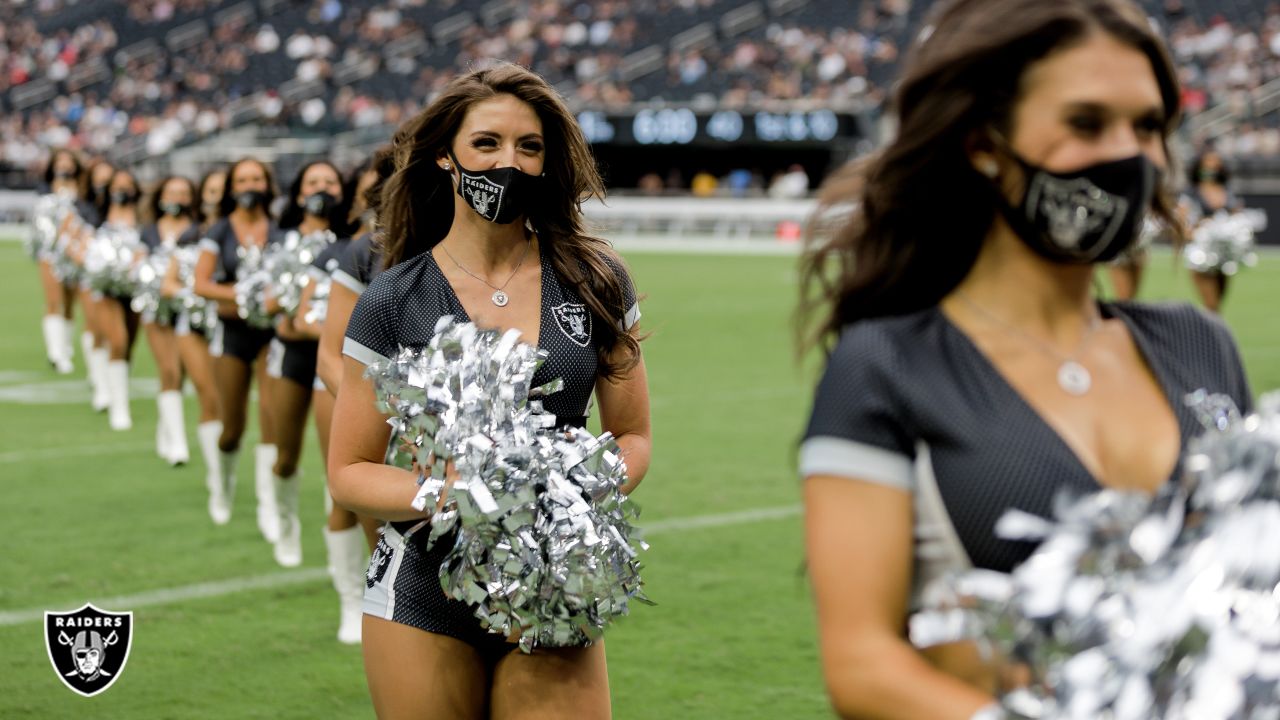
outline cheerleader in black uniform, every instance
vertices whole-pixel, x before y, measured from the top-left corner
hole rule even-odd
[[[129,402],[129,366],[139,323],[139,315],[130,308],[132,297],[121,293],[95,293],[97,323],[106,340],[109,355],[105,378],[108,397],[109,425],[114,430],[121,431],[131,429],[132,423]],[[140,224],[139,209],[140,191],[137,181],[128,170],[116,170],[109,183],[106,208],[96,236],[88,242],[104,242],[106,237],[113,234],[130,236],[134,240],[139,240]]]
[[[48,194],[37,202],[59,208],[58,215],[47,218],[50,226],[36,229],[40,245],[37,260],[44,299],[44,311],[42,327],[47,359],[60,375],[73,372],[71,334],[73,330],[73,303],[75,296],[75,279],[64,280],[58,277],[54,267],[54,257],[57,252],[58,234],[66,217],[62,209],[72,213],[81,190],[84,169],[75,153],[64,148],[53,151],[44,174],[44,184]]]
[[[242,252],[249,247],[262,248],[279,240],[280,234],[268,213],[276,191],[269,167],[256,159],[244,158],[231,165],[226,174],[227,183],[220,205],[221,219],[212,225],[200,241],[201,253],[195,271],[195,294],[218,302],[219,326],[210,345],[219,397],[219,409],[222,431],[219,441],[221,479],[211,490],[210,508],[216,523],[223,524],[230,519],[236,480],[236,466],[246,422],[250,386],[256,375],[259,385],[259,418],[260,444],[255,448],[255,486],[258,504],[258,527],[269,542],[278,540],[278,519],[270,477],[276,454],[269,388],[265,381],[265,357],[274,330],[251,326],[239,317],[234,286]]]
[[[102,222],[108,204],[109,184],[116,170],[109,162],[99,160],[90,163],[84,175],[84,184],[76,215],[65,222],[60,234],[67,246],[65,252],[77,266],[74,274],[81,272],[78,263],[83,259],[85,245]],[[110,351],[99,318],[99,303],[81,275],[76,275],[75,280],[77,296],[84,315],[84,329],[81,336],[82,353],[85,358],[86,373],[91,385],[91,407],[98,412],[106,411],[110,405],[107,383],[107,368],[110,362]]]
[[[1192,213],[1197,223],[1208,219],[1220,212],[1236,212],[1244,208],[1239,200],[1228,188],[1230,176],[1221,156],[1213,149],[1206,149],[1196,160],[1190,171]],[[1204,272],[1192,270],[1192,279],[1205,307],[1212,312],[1219,312],[1228,288],[1228,276],[1219,270]]]
[[[300,527],[298,508],[299,463],[308,414],[316,381],[317,338],[312,328],[306,325],[304,308],[294,316],[279,314],[267,369],[271,385],[272,418],[276,424],[277,457],[273,468],[272,479],[278,513],[278,537],[274,549],[275,560],[282,566],[295,567],[302,562]],[[304,237],[319,233],[328,235],[332,243],[349,240],[346,220],[349,210],[338,170],[328,161],[315,161],[303,167],[289,188],[289,203],[281,215],[280,226],[282,231],[295,232]]]
[[[221,492],[214,489],[222,487],[221,456],[218,444],[223,429],[218,410],[218,391],[214,376],[213,359],[209,351],[209,340],[204,327],[192,327],[192,319],[184,309],[175,322],[174,335],[183,373],[190,379],[195,389],[200,409],[197,437],[206,470],[206,485],[210,490],[210,501]],[[223,194],[225,171],[220,168],[207,172],[200,182],[195,196],[200,202],[194,209],[196,238],[201,238],[220,217],[219,205]],[[192,291],[193,268],[181,266],[176,256],[170,263],[162,291],[168,297],[176,297]],[[222,515],[221,503],[210,502],[209,509],[211,517],[216,519]]]
[[[635,325],[639,314],[629,276],[609,244],[584,233],[580,200],[604,192],[589,148],[574,118],[552,87],[535,74],[513,65],[501,64],[456,78],[431,105],[397,133],[395,174],[386,182],[379,221],[386,233],[382,272],[359,299],[347,330],[345,369],[336,404],[330,454],[330,487],[335,502],[360,513],[389,520],[377,552],[390,558],[371,566],[371,586],[366,590],[363,641],[367,677],[376,711],[383,717],[609,717],[610,701],[603,641],[587,647],[540,649],[527,656],[501,636],[485,633],[468,605],[445,599],[438,578],[439,565],[450,544],[446,537],[426,552],[429,514],[410,507],[417,489],[416,474],[382,464],[390,429],[375,405],[373,387],[363,374],[367,364],[394,354],[403,346],[422,347],[430,341],[436,321],[445,314],[486,328],[515,329],[549,354],[533,378],[534,385],[562,377],[566,387],[545,399],[544,406],[564,424],[583,425],[594,392],[603,428],[618,437],[629,472],[628,493],[643,479],[649,463],[650,434],[647,383]],[[431,249],[397,265],[408,248]]]
[[[333,408],[341,376],[341,341],[359,293],[351,289],[350,280],[343,284],[337,280],[352,246],[359,242],[367,248],[376,226],[376,216],[383,180],[394,170],[393,159],[388,147],[351,172],[344,192],[353,199],[349,222],[357,226],[358,241],[336,243],[316,263],[317,272],[329,283],[327,309],[320,326],[307,322],[313,290],[318,284],[313,284],[304,295],[299,328],[319,341],[316,390],[313,400],[317,428],[322,454],[327,459]],[[327,522],[324,533],[333,583],[340,600],[340,623],[337,635],[340,642],[353,645],[361,641],[362,602],[365,585],[365,548],[372,549],[377,539],[378,519],[360,516],[334,503],[326,490]]]
[[[157,397],[158,422],[156,439],[157,453],[162,459],[174,466],[186,463],[189,459],[189,450],[186,436],[182,393],[183,369],[176,339],[174,317],[149,317],[144,313],[143,326],[159,377],[160,391]],[[142,229],[141,240],[151,254],[160,253],[170,256],[178,247],[195,245],[199,238],[199,229],[195,221],[194,206],[196,188],[189,179],[170,175],[157,184],[148,204],[147,213],[152,222]]]
[[[839,717],[954,720],[1007,717],[993,699],[999,682],[971,643],[917,652],[904,634],[930,580],[974,568],[1008,573],[1030,555],[1035,544],[1000,538],[995,525],[1009,508],[1050,519],[1059,493],[1084,494],[1106,487],[1151,493],[1182,478],[1182,448],[1203,430],[1184,397],[1195,390],[1226,394],[1246,412],[1252,401],[1234,341],[1221,321],[1189,305],[1101,302],[1093,296],[1095,268],[1133,245],[1149,210],[1176,229],[1164,170],[1169,166],[1168,139],[1177,127],[1180,95],[1174,63],[1141,8],[1128,0],[952,0],[935,5],[928,28],[904,64],[894,101],[899,133],[880,153],[828,182],[816,218],[835,208],[857,208],[837,227],[821,234],[802,265],[809,310],[822,310],[820,337],[831,350],[799,456],[804,483],[807,566],[814,590],[824,678]]]

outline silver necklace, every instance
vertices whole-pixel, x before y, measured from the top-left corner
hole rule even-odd
[[[511,274],[501,286],[496,286],[461,265],[457,260],[442,243],[439,245],[454,264],[459,269],[468,275],[480,281],[495,291],[491,296],[491,300],[497,307],[505,307],[509,302],[509,297],[504,290],[519,270],[527,256],[532,242],[527,240],[525,249]]]
[[[1061,389],[1073,396],[1083,396],[1091,389],[1092,379],[1088,369],[1076,359],[1101,323],[1097,316],[1091,316],[1084,335],[1074,351],[1069,354],[1064,354],[1050,344],[1010,324],[984,309],[957,290],[956,296],[969,307],[989,321],[1030,342],[1042,351],[1060,361],[1057,373],[1057,382]]]

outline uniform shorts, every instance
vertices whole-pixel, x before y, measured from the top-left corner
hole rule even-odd
[[[518,650],[518,645],[509,642],[502,636],[490,633],[482,627],[471,606],[447,597],[441,586],[439,570],[445,556],[452,547],[452,536],[442,537],[431,550],[425,549],[425,540],[431,530],[425,522],[403,535],[390,523],[383,526],[378,544],[372,552],[367,573],[363,609],[365,614],[461,640],[474,647],[489,664],[495,662],[507,653]]]
[[[210,354],[215,357],[235,357],[251,365],[257,358],[261,351],[274,337],[274,331],[269,328],[256,328],[250,326],[242,320],[229,318],[220,318],[210,343]]]
[[[315,388],[318,344],[315,340],[289,341],[273,338],[269,347],[267,359],[267,373],[269,377],[288,379],[308,388]]]

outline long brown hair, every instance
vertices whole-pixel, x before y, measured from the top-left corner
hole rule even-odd
[[[621,332],[616,323],[625,316],[623,282],[612,268],[624,265],[609,243],[586,232],[580,204],[589,197],[604,197],[604,186],[587,143],[574,117],[555,90],[540,76],[514,64],[500,63],[453,79],[437,99],[397,131],[393,144],[396,169],[383,188],[379,225],[385,229],[380,248],[384,269],[429,249],[445,237],[452,224],[454,188],[450,173],[437,166],[437,158],[448,150],[469,109],[478,102],[508,93],[532,107],[541,121],[546,150],[541,196],[531,203],[527,218],[558,276],[573,288],[601,322],[592,324],[601,335],[600,366],[605,378],[627,371],[640,361],[639,338],[635,332]],[[609,355],[620,345],[622,351],[612,363]]]
[[[1167,138],[1178,123],[1180,93],[1173,64],[1163,43],[1153,32],[1145,15],[1128,0],[951,0],[935,7],[927,26],[904,65],[893,103],[899,126],[896,136],[881,152],[846,166],[824,184],[809,232],[809,249],[801,263],[802,289],[798,328],[804,346],[817,342],[829,347],[845,325],[864,319],[905,314],[931,307],[952,291],[971,270],[998,211],[992,183],[973,168],[966,147],[991,129],[1007,137],[1023,74],[1034,63],[1102,31],[1141,52],[1149,59],[1164,102],[1163,134],[1168,157]],[[1173,229],[1179,228],[1167,190],[1157,194],[1153,210]],[[813,315],[826,310],[816,327]]]

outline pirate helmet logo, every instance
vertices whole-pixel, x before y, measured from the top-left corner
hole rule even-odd
[[[103,692],[115,682],[125,667],[131,646],[133,612],[115,613],[103,611],[89,603],[75,611],[66,613],[45,612],[46,649],[56,674],[69,689],[87,698]]]
[[[591,316],[585,305],[578,303],[563,303],[552,308],[554,317],[561,332],[574,343],[585,348],[589,344],[591,337]]]

